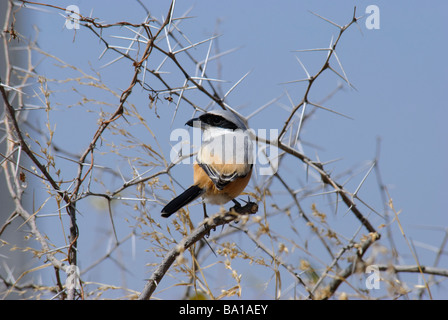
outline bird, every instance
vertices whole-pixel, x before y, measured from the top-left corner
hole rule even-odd
[[[247,125],[241,117],[229,110],[220,109],[206,112],[188,121],[185,125],[202,129],[202,141],[193,165],[193,184],[187,189],[168,203],[161,211],[161,215],[166,218],[193,201],[202,196],[204,207],[204,217],[208,217],[205,210],[205,203],[222,205],[232,200],[239,207],[239,202],[235,199],[244,191],[250,180],[253,168],[253,146]]]

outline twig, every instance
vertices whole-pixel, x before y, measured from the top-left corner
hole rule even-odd
[[[412,273],[422,273],[441,276],[448,277],[448,269],[419,265],[391,265],[379,264],[375,266],[377,266],[379,271],[389,271],[397,273],[403,272]]]
[[[245,229],[239,229],[241,230],[261,249],[284,268],[292,275],[297,279],[297,280],[305,289],[308,292],[310,299],[314,299],[313,294],[310,289],[300,276],[294,269],[292,266],[287,264],[283,261],[264,245],[259,241],[255,235],[251,233],[248,229],[244,228]]]
[[[222,213],[218,213],[204,220],[202,224],[195,229],[177,245],[167,253],[162,262],[153,273],[147,282],[138,299],[141,300],[148,300],[166,273],[179,255],[198,241],[208,234],[218,226],[227,224],[237,219],[242,215],[255,214],[258,210],[258,205],[253,202],[248,202],[247,204],[241,207],[234,206],[229,211]]]
[[[363,256],[368,249],[373,243],[379,239],[379,233],[372,233],[361,242],[358,246],[357,254],[354,262],[353,262],[339,273],[336,276],[325,291],[324,299],[327,299],[333,295],[341,284],[353,274],[356,270],[357,264],[361,262]]]
[[[343,34],[352,24],[357,22],[358,18],[356,18],[356,8],[353,15],[352,21],[342,27],[334,23],[327,19],[323,18],[318,15],[321,18],[331,23],[336,26],[340,29],[339,33],[334,43],[329,45],[331,46],[323,50],[329,51],[325,61],[320,69],[311,77],[299,58],[298,60],[301,65],[304,69],[308,77],[302,81],[308,82],[304,95],[302,99],[293,109],[282,128],[279,135],[279,143],[288,128],[290,122],[297,111],[299,109],[307,103],[312,104],[308,99],[309,93],[314,82],[327,68],[331,68],[330,65],[330,60],[334,53],[336,57],[335,51],[337,45]],[[345,76],[344,80],[350,85],[351,85],[347,78]]]

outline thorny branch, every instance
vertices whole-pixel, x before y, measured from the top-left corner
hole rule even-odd
[[[35,215],[23,209],[20,188],[15,189],[11,181],[18,185],[17,178],[10,175],[5,165],[20,167],[23,171],[33,172],[20,165],[20,153],[24,153],[40,171],[39,178],[49,184],[58,197],[65,202],[64,207],[70,219],[67,261],[72,265],[77,265],[77,244],[79,232],[76,220],[77,202],[88,197],[100,197],[106,199],[111,217],[111,202],[120,199],[120,194],[134,186],[140,193],[140,202],[144,208],[147,198],[143,196],[146,189],[145,183],[157,183],[162,176],[168,176],[172,183],[176,182],[170,172],[178,163],[169,163],[161,156],[164,165],[163,169],[149,175],[138,173],[130,180],[124,180],[121,186],[110,192],[94,192],[89,189],[95,166],[96,148],[106,132],[125,114],[128,100],[137,84],[151,93],[150,99],[155,104],[160,93],[168,93],[178,98],[174,118],[182,100],[196,110],[203,110],[184,93],[194,89],[220,108],[232,109],[225,98],[247,75],[243,76],[227,93],[220,95],[206,73],[206,65],[211,59],[209,55],[215,36],[193,44],[180,31],[177,24],[185,17],[176,19],[173,15],[175,1],[171,1],[167,15],[161,22],[149,15],[142,24],[123,21],[112,23],[102,23],[96,18],[79,15],[79,23],[94,35],[107,49],[132,62],[133,71],[129,86],[116,97],[118,103],[107,119],[101,119],[87,147],[74,161],[77,165],[77,171],[69,192],[61,187],[62,183],[55,178],[26,141],[17,116],[19,108],[14,108],[7,90],[15,90],[11,85],[9,67],[5,79],[5,83],[1,82],[0,89],[7,119],[5,125],[9,141],[9,148],[2,160],[10,193],[14,200],[15,210],[0,230],[0,235],[18,214],[30,226],[31,232],[40,243],[46,258],[55,268],[59,294],[64,290],[58,272],[66,269],[66,265],[55,257],[46,239],[37,226]],[[359,206],[357,191],[351,192],[325,169],[322,162],[313,160],[296,147],[300,131],[305,121],[309,121],[312,112],[305,113],[307,105],[337,114],[341,114],[318,103],[311,101],[309,97],[314,84],[329,69],[352,88],[337,55],[336,48],[344,32],[359,21],[355,8],[351,22],[343,26],[316,15],[340,29],[338,35],[328,48],[297,51],[327,51],[327,57],[314,75],[310,75],[298,57],[298,61],[306,73],[308,78],[290,82],[303,82],[308,83],[299,102],[291,102],[292,107],[282,126],[278,139],[271,140],[255,135],[254,139],[259,144],[276,146],[283,152],[281,157],[291,157],[298,160],[317,174],[323,187],[329,187],[348,209],[368,232],[356,243],[354,235],[337,254],[331,240],[342,236],[327,226],[328,237],[315,227],[313,221],[305,212],[296,193],[279,172],[274,176],[287,191],[293,202],[292,206],[284,208],[275,203],[276,211],[272,212],[265,208],[265,220],[282,213],[287,213],[291,220],[290,211],[294,210],[319,239],[332,259],[331,263],[324,265],[317,280],[305,280],[297,268],[283,261],[273,248],[268,248],[260,239],[261,234],[267,234],[272,243],[282,236],[270,230],[268,224],[260,225],[260,231],[255,235],[247,227],[257,226],[257,222],[250,222],[243,228],[235,228],[256,244],[270,260],[281,266],[294,277],[299,285],[304,288],[308,299],[333,297],[341,285],[364,264],[363,257],[373,243],[380,239],[380,234]],[[258,204],[249,202],[246,206],[215,215],[203,221],[198,227],[194,228],[188,216],[178,215],[185,231],[186,236],[169,251],[169,241],[163,242],[158,230],[151,232],[151,238],[164,250],[162,262],[156,267],[138,299],[150,299],[169,269],[176,266],[175,262],[184,252],[219,226],[228,224],[258,210]],[[117,27],[129,28],[136,35],[134,39],[126,38],[132,43],[136,42],[145,44],[143,52],[134,56],[111,45],[103,36],[103,30]],[[416,266],[379,265],[380,270],[396,272],[417,272],[447,277],[446,270],[434,267]],[[173,86],[159,69],[166,61],[170,61],[184,79],[181,87]],[[204,65],[196,60],[188,50],[206,42],[210,43]],[[81,274],[95,267],[110,256],[125,241],[135,236],[134,230],[121,241],[117,241],[114,246]],[[253,195],[259,202],[272,195],[270,187],[256,186]],[[179,57],[180,52],[185,52],[189,60],[193,62],[202,75],[193,74]],[[151,69],[148,65],[149,57],[156,53],[165,57],[159,68]],[[65,12],[65,8],[49,4],[20,0],[24,8],[28,5],[41,6]],[[293,133],[294,121],[300,108],[302,112],[294,141],[287,141],[286,132]],[[144,79],[147,72],[162,84],[163,90],[157,90]],[[5,22],[3,32],[11,37],[17,36],[13,23]],[[352,262],[343,269],[341,261],[355,250]],[[184,47],[175,35],[177,30],[190,44]],[[77,292],[72,288],[66,291],[66,299],[75,299]],[[142,215],[156,230],[161,227],[148,215]],[[342,71],[342,75],[332,67],[335,59]],[[164,38],[167,42],[168,50],[157,42]],[[222,239],[231,231],[214,236],[215,240]],[[10,3],[7,19],[12,15],[12,1]],[[5,280],[11,290],[17,285]],[[180,229],[179,223],[176,219],[172,224]],[[195,270],[187,275],[193,280]],[[159,201],[160,197],[154,194],[154,201]],[[264,105],[251,116],[263,110]],[[170,39],[174,40],[175,46],[170,45]],[[152,33],[151,28],[157,28],[157,32]],[[17,152],[19,159],[12,159]],[[11,64],[6,54],[7,65]],[[309,253],[305,247],[299,249]],[[88,182],[87,190],[82,190]],[[294,243],[293,248],[301,247]],[[325,281],[332,276],[330,283]],[[204,80],[210,88],[203,85]],[[376,169],[377,158],[374,163]]]
[[[134,64],[135,71],[131,83],[128,88],[124,90],[120,98],[120,102],[118,107],[108,120],[103,121],[95,133],[88,147],[81,156],[79,160],[78,173],[75,182],[74,191],[69,194],[61,190],[58,184],[52,177],[36,157],[25,141],[15,115],[16,112],[9,102],[4,86],[0,86],[2,97],[9,119],[13,125],[16,136],[17,135],[19,142],[21,148],[39,169],[43,175],[45,180],[49,182],[52,187],[66,203],[66,209],[70,219],[70,227],[68,261],[70,265],[77,265],[77,242],[79,233],[76,221],[76,202],[79,195],[80,188],[83,183],[92,169],[94,164],[93,157],[93,152],[97,142],[110,123],[118,119],[123,113],[124,106],[134,87],[138,82],[138,76],[141,71],[141,67],[143,63],[149,56],[154,44],[154,41],[162,31],[165,26],[171,21],[171,16],[173,7],[173,3],[171,3],[166,19],[154,37],[150,39],[147,44],[141,59]],[[87,172],[83,174],[83,169],[85,161],[89,154],[91,155],[91,164]],[[22,3],[27,3],[47,6],[62,10],[66,9],[51,5],[32,2],[24,1]],[[75,290],[69,288],[67,298],[71,300],[75,298]],[[93,19],[81,17],[86,21],[93,24],[97,28],[101,24],[95,23]],[[60,268],[63,265],[54,263]],[[109,25],[101,27],[111,27],[114,25]],[[20,214],[25,210],[18,210]],[[145,23],[143,27],[148,28]],[[123,24],[127,26],[132,24]],[[27,221],[30,217],[25,218]],[[33,228],[36,232],[37,228]],[[119,23],[117,25],[124,25]]]
[[[240,218],[245,215],[255,214],[258,210],[258,205],[253,202],[248,202],[247,204],[241,207],[232,207],[229,211],[222,213],[218,213],[205,219],[201,225],[196,228],[178,244],[166,254],[162,262],[153,273],[147,282],[139,297],[139,300],[147,300],[149,299],[168,270],[175,261],[178,256],[197,242],[202,239],[217,227],[223,225],[228,224]]]

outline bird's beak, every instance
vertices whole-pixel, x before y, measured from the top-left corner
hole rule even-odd
[[[191,126],[191,127],[195,126],[195,125],[194,126],[195,122],[198,124],[200,124],[198,125],[200,126],[196,125],[198,127],[200,128],[201,126],[199,118],[194,118],[185,123],[185,125]]]

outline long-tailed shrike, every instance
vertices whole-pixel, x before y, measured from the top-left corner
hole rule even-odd
[[[235,198],[241,194],[250,180],[253,166],[253,145],[245,123],[242,119],[231,111],[223,110],[218,110],[205,113],[198,117],[188,121],[186,125],[202,128],[202,143],[193,166],[194,173],[193,177],[194,183],[181,194],[169,202],[161,211],[163,217],[168,217],[200,196],[208,203],[222,205],[232,200],[237,204]]]

